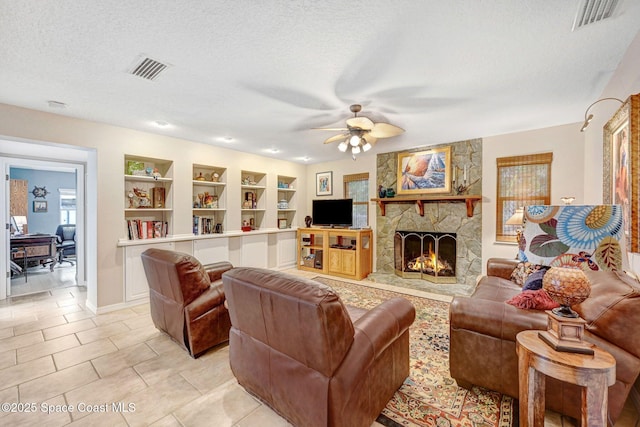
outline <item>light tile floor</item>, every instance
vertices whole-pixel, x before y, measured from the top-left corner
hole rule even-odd
[[[86,289],[74,286],[12,298],[0,303],[0,403],[0,425],[93,426],[206,426],[287,426],[285,421],[242,389],[235,380],[228,365],[228,345],[221,345],[195,360],[152,325],[148,303],[97,316],[85,309]],[[630,404],[617,426],[634,426],[637,415]],[[560,426],[564,422],[555,414],[549,414],[545,425]]]

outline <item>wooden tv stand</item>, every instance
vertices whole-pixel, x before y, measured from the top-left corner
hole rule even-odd
[[[357,280],[362,280],[371,273],[373,256],[373,242],[371,229],[309,228],[299,228],[297,232],[297,263],[298,269]]]

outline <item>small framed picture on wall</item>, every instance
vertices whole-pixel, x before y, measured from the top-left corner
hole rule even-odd
[[[46,213],[47,211],[47,201],[33,201],[33,212],[36,213]]]
[[[323,196],[332,195],[333,191],[332,184],[332,171],[327,171],[329,172],[324,172],[316,173],[316,196]]]

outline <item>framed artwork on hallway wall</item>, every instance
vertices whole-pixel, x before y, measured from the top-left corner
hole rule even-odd
[[[451,192],[451,146],[439,148],[416,152],[406,152],[398,154],[398,165],[397,176],[398,194],[444,193]]]
[[[46,213],[47,211],[47,201],[33,201],[33,212],[36,213]]]
[[[618,204],[622,206],[625,224],[625,234],[627,249],[632,252],[640,252],[640,143],[640,94],[630,96],[605,125],[603,129],[603,194],[604,204]]]

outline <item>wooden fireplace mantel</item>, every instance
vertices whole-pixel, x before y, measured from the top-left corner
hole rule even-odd
[[[382,216],[385,216],[386,212],[386,205],[396,203],[415,203],[417,212],[422,216],[424,216],[424,202],[465,202],[467,210],[467,217],[473,217],[473,211],[476,203],[483,197],[479,195],[436,195],[418,194],[407,196],[403,195],[387,198],[373,198],[371,201],[377,202],[380,207]]]

